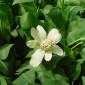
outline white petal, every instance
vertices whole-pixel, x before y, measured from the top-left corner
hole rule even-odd
[[[52,52],[46,52],[45,55],[45,59],[46,61],[50,61],[52,57]]]
[[[38,32],[35,28],[31,28],[31,33],[32,37],[37,41],[40,41],[40,36],[39,38]]]
[[[46,32],[42,26],[38,25],[37,28],[37,29],[39,33],[38,33],[40,37],[42,40],[46,38]]]
[[[35,40],[30,40],[26,42],[26,45],[30,48],[34,48],[36,43]]]
[[[55,41],[55,43],[58,43],[60,41],[62,36],[61,35],[58,30],[54,28],[54,29],[51,30],[48,34],[47,38],[51,39]]]
[[[55,45],[54,45],[51,50],[53,51],[51,52],[60,56],[63,56],[63,51],[59,46]]]
[[[33,54],[31,58],[30,63],[33,67],[37,67],[41,62],[45,54],[45,52],[40,49],[37,49],[34,54]]]

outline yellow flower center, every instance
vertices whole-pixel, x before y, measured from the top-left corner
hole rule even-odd
[[[50,39],[45,39],[45,40],[41,42],[40,47],[42,50],[47,51],[56,43],[52,40]]]

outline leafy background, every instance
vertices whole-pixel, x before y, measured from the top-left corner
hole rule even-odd
[[[85,1],[83,0],[0,0],[0,85],[85,85]],[[47,32],[53,28],[55,27],[59,30],[62,35],[62,39],[59,45],[63,49],[66,54],[66,56],[65,57],[61,57],[56,55],[53,55],[53,57],[51,61],[50,62],[46,62],[44,59],[43,61],[39,67],[35,68],[34,68],[29,65],[29,61],[31,56],[31,50],[33,49],[29,49],[26,45],[26,41],[32,39],[32,38],[30,34],[30,30],[32,27],[36,27],[38,25],[42,25],[45,29]]]

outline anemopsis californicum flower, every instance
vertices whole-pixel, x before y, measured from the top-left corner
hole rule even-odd
[[[35,53],[33,54],[31,58],[30,63],[33,67],[37,67],[41,62],[43,59],[44,57],[46,61],[50,61],[52,57],[52,53],[56,54],[60,56],[63,56],[63,50],[57,45],[56,44],[60,41],[62,36],[61,35],[57,29],[55,28],[52,29],[48,34],[47,36],[46,32],[42,26],[38,25],[37,28],[37,30],[34,28],[31,29],[31,36],[35,39],[33,40],[27,41],[27,43],[26,43],[28,47],[36,49]]]

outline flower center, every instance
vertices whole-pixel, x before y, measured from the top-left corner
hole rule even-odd
[[[45,40],[41,42],[40,47],[42,50],[47,51],[56,43],[52,40],[50,39],[45,39]]]

